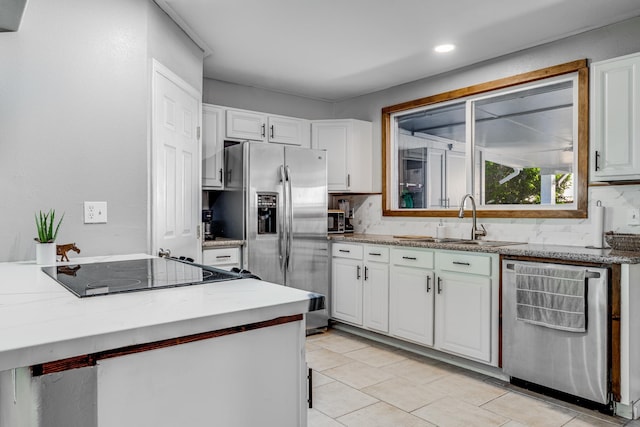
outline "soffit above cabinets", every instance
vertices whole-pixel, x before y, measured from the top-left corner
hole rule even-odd
[[[534,1],[488,0],[481,2],[474,0],[398,0],[392,1],[350,0],[154,0],[205,51],[204,76],[208,78],[328,101],[344,100],[456,69],[597,28],[640,15],[640,2],[636,0],[540,0]],[[452,53],[438,54],[432,50],[441,43],[454,43],[457,47]]]
[[[26,5],[27,0],[0,0],[0,32],[7,32],[18,31]]]

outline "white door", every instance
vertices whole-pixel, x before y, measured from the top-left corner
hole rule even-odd
[[[349,126],[343,123],[328,122],[330,123],[312,123],[312,148],[319,149],[323,149],[327,151],[327,170],[328,190],[332,191],[349,190],[350,178],[348,177],[347,158],[347,147],[349,136]]]
[[[172,256],[192,257],[198,263],[201,259],[201,246],[199,226],[201,204],[200,185],[201,152],[198,132],[201,112],[200,95],[197,91],[155,60],[153,64],[152,117],[152,144],[151,186],[152,196],[151,207],[152,229],[151,253],[157,255],[159,248],[169,249]]]
[[[436,348],[487,362],[491,362],[491,278],[485,277],[444,272],[438,275],[438,293],[435,306],[436,316],[436,327],[435,344]]]
[[[363,323],[366,327],[383,332],[388,332],[389,294],[389,268],[388,264],[371,262],[365,265],[364,269],[363,296]]]
[[[361,261],[349,259],[338,258],[334,258],[332,264],[332,317],[359,325],[362,325],[362,272]]]
[[[433,270],[420,269],[393,265],[390,269],[389,296],[389,308],[390,312],[389,325],[389,334],[427,345],[433,345],[433,303],[434,299]]]

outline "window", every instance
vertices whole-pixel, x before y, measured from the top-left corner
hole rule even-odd
[[[586,60],[571,63],[413,101],[383,109],[383,133],[385,177],[383,196],[384,216],[455,216],[464,195],[472,192],[478,203],[478,215],[488,217],[554,217],[577,218],[586,217],[587,125],[588,105]]]

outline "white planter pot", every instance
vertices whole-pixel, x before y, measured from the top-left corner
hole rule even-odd
[[[56,243],[36,243],[36,263],[39,265],[55,265],[56,261]]]

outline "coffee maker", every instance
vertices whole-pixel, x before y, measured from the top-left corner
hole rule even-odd
[[[204,231],[204,240],[215,240],[215,236],[213,228],[213,210],[206,209],[202,211],[202,223]]]
[[[347,199],[338,199],[338,209],[345,213],[345,226],[344,233],[353,233],[353,223],[352,225],[353,217],[353,212],[350,207],[350,201]]]

